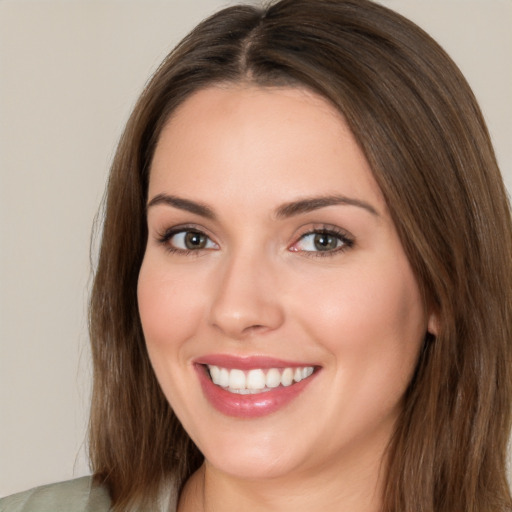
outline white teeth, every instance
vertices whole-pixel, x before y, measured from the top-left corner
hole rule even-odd
[[[251,390],[261,390],[265,388],[266,382],[266,378],[263,370],[259,369],[255,369],[249,371],[247,376],[246,387]]]
[[[266,377],[266,386],[270,388],[274,388],[279,386],[281,382],[281,374],[279,370],[275,368],[271,368],[273,369],[268,370]]]
[[[304,379],[312,375],[313,371],[313,367],[304,367],[302,370],[302,379]]]
[[[278,368],[271,368],[267,370],[259,369],[253,369],[247,372],[239,369],[229,369],[220,367],[213,365],[207,365],[208,370],[213,383],[224,388],[228,391],[241,394],[251,394],[268,391],[279,386],[289,386],[311,376],[314,371],[314,367],[310,366],[293,368],[289,367],[280,369]]]
[[[227,369],[223,368],[221,369],[220,370],[218,386],[219,385],[223,387],[228,387],[229,385],[229,372]]]
[[[238,369],[234,369],[230,371],[229,378],[229,387],[233,389],[246,389],[246,379],[245,375],[243,371]]]
[[[290,368],[286,368],[283,372],[281,378],[281,384],[286,387],[291,385],[293,381],[293,378],[294,374],[292,369]]]
[[[220,369],[216,366],[210,366],[209,369],[210,375],[212,380],[215,384],[219,385],[220,381]]]

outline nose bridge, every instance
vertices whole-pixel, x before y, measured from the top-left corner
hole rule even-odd
[[[248,248],[241,248],[232,252],[223,260],[217,280],[216,292],[212,298],[211,311],[211,323],[231,338],[240,338],[252,332],[272,330],[280,326],[283,320],[283,311],[282,306],[279,302],[279,291],[277,287],[276,274],[277,270],[268,256],[259,251]]]

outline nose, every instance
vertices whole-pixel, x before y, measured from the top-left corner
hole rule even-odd
[[[242,339],[254,333],[265,333],[276,329],[284,322],[284,310],[280,300],[279,280],[276,276],[275,270],[270,263],[254,255],[233,255],[228,260],[223,262],[223,266],[216,279],[217,287],[212,301],[210,313],[210,324],[232,339]]]

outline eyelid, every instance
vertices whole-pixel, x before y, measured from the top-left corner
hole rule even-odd
[[[157,242],[165,247],[165,249],[172,253],[182,254],[184,255],[191,254],[198,255],[206,251],[217,250],[219,245],[208,232],[205,228],[192,224],[183,224],[181,225],[173,226],[163,230],[164,231],[157,231],[155,237]],[[180,248],[172,246],[170,240],[175,236],[181,233],[186,233],[188,232],[197,233],[206,237],[209,241],[215,245],[215,248],[208,247],[192,249]]]
[[[310,257],[320,257],[333,256],[352,248],[355,242],[355,237],[345,230],[337,226],[324,224],[318,224],[313,226],[296,236],[295,240],[289,248],[292,252],[302,253],[304,255]],[[317,234],[323,234],[333,236],[342,242],[341,246],[335,248],[330,250],[320,251],[322,250],[311,251],[299,249],[296,246],[308,236],[316,235]]]

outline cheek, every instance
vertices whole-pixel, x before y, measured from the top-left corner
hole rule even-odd
[[[359,269],[341,270],[337,276],[303,287],[303,299],[297,307],[298,316],[311,337],[329,351],[341,378],[347,379],[346,384],[360,392],[364,386],[375,387],[381,386],[390,387],[396,386],[397,393],[407,384],[411,377],[426,330],[426,316],[418,287],[408,264],[379,258],[379,265],[365,265]]]
[[[183,271],[171,271],[164,258],[150,252],[145,257],[139,275],[137,292],[139,312],[148,353],[154,372],[162,390],[178,417],[183,418],[187,416],[187,401],[182,398],[191,395],[184,373],[189,367],[190,352],[189,341],[195,334],[199,320],[203,314],[203,298],[199,294],[201,277],[196,273],[191,274]]]
[[[170,272],[165,263],[150,255],[144,259],[140,270],[137,290],[139,311],[147,346],[150,352],[176,349],[179,344],[193,335],[198,319],[201,315],[203,302],[199,293],[199,276],[185,272]]]

